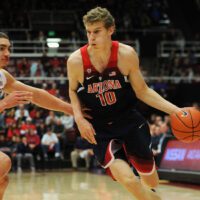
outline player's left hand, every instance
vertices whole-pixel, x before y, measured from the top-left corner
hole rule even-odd
[[[91,123],[84,118],[82,117],[77,120],[76,121],[78,128],[82,138],[86,139],[89,143],[93,144],[97,144],[96,140],[94,136],[95,135],[95,131]]]

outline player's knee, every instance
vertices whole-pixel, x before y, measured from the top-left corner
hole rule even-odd
[[[9,171],[11,168],[11,160],[8,156],[4,154],[5,155],[1,156],[1,160],[0,173],[0,177],[2,177],[6,175]]]
[[[7,174],[5,177],[4,175],[3,181],[2,181],[5,186],[7,186],[9,182],[9,176]]]
[[[6,168],[5,166],[5,172],[8,173],[10,171],[11,167],[11,161],[10,157],[6,155],[5,160],[4,160]]]
[[[7,187],[9,183],[9,178],[7,174],[6,177],[5,175],[1,181],[0,179],[0,194],[1,194],[3,190],[4,192]]]

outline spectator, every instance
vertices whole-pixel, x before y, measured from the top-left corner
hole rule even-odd
[[[16,135],[13,135],[11,141],[12,145],[11,146],[12,157],[15,158],[16,157],[17,149],[18,144],[22,141],[21,140],[20,136]]]
[[[26,135],[29,148],[35,159],[36,161],[36,159],[39,155],[39,159],[41,159],[42,154],[43,156],[42,151],[40,138],[35,131],[35,129],[29,129],[28,134]]]
[[[70,44],[69,49],[70,47],[71,51],[73,51],[77,49],[78,47],[79,49],[79,43],[80,43],[78,38],[79,38],[76,31],[72,31],[69,38],[68,39],[68,40]]]
[[[30,77],[40,77],[40,76],[44,77],[45,75],[45,74],[42,63],[41,64],[41,60],[36,60],[31,63],[30,72]]]
[[[0,116],[0,130],[4,129],[5,127],[5,125],[6,113],[7,112],[3,111]]]
[[[46,124],[45,126],[44,122],[41,122],[37,127],[37,134],[38,134],[40,138],[42,138],[44,133],[46,132]]]
[[[42,138],[42,146],[45,160],[46,159],[48,159],[48,157],[47,153],[50,152],[55,152],[55,158],[60,158],[60,144],[58,138],[55,133],[53,133],[50,127],[48,127],[47,131],[48,132],[44,134]]]
[[[48,52],[44,51],[42,56],[40,60],[41,60],[41,63],[43,66],[45,74],[45,76],[50,76],[50,69],[51,71],[48,55],[47,57],[47,53]]]
[[[77,138],[74,149],[71,153],[71,157],[72,167],[75,169],[77,169],[78,165],[78,159],[80,158],[84,159],[86,164],[86,168],[88,169],[90,168],[90,164],[91,158],[93,155],[93,151],[91,147],[91,144],[90,144],[84,139],[80,137],[77,137]]]
[[[28,59],[26,58],[22,58],[18,64],[17,66],[19,71],[24,74],[28,75],[30,68],[30,64]]]
[[[60,144],[62,150],[64,148],[63,144],[64,146],[64,140],[66,139],[65,136],[65,128],[60,119],[59,118],[56,122],[55,127],[54,125],[53,131],[56,135],[58,137]]]
[[[37,38],[35,39],[38,40],[40,42],[45,42],[46,38],[46,37],[43,31],[39,31],[38,34]]]
[[[22,117],[26,118],[31,116],[29,116],[29,111],[26,109],[25,108],[23,104],[21,104],[21,106],[20,104],[18,108],[15,112],[15,119],[17,120]]]
[[[160,124],[158,137],[156,138],[158,139],[157,142],[156,147],[152,148],[152,151],[155,157],[156,164],[159,166],[161,159],[161,155],[165,147],[166,140],[167,136],[168,138],[171,137],[171,130],[169,126],[170,125],[165,122],[162,122],[162,124]]]
[[[15,109],[10,109],[10,110],[6,112],[5,120],[6,126],[7,127],[10,125],[14,124],[15,122],[16,124],[15,115]]]
[[[177,50],[179,51],[180,55],[183,55],[185,46],[185,38],[182,32],[179,32],[176,37],[175,40],[175,42],[177,46]]]
[[[39,31],[37,36],[36,41],[38,42],[35,48],[36,48],[36,52],[37,50],[38,48],[39,50],[39,52],[44,52],[45,50],[45,44],[46,36],[44,32],[43,31]]]
[[[51,84],[50,82],[48,89],[47,87],[47,92],[48,92],[53,95],[56,96],[60,95],[59,94],[59,90],[57,88],[56,82],[52,82]]]
[[[33,131],[37,132],[36,129],[35,123],[34,125],[32,122],[32,120],[29,116],[24,123],[23,121],[22,125],[21,123],[21,127],[20,131],[21,135],[23,135],[27,134],[30,129],[35,130]]]
[[[58,118],[53,111],[49,111],[49,115],[46,117],[45,122],[46,125],[49,126],[51,125],[52,126],[55,124],[58,119]]]
[[[60,119],[66,130],[66,131],[71,130],[73,129],[74,125],[74,117],[71,115],[63,114],[60,118]]]
[[[27,139],[24,135],[24,137],[22,137],[22,142],[20,142],[17,146],[16,156],[17,160],[17,170],[19,173],[22,172],[22,167],[21,162],[22,164],[22,159],[28,159],[30,164],[31,170],[33,172],[35,172],[35,164],[32,153],[27,141]]]
[[[9,138],[9,139],[16,135],[20,136],[20,129],[18,124],[17,123],[13,123],[13,124],[7,126],[6,133],[7,138]]]
[[[8,142],[4,135],[0,135],[0,151],[1,151],[11,157],[11,146],[9,142],[9,140]]]
[[[150,128],[151,132],[151,147],[154,155],[156,155],[156,153],[160,139],[162,136],[161,132],[160,131],[160,127],[157,125],[153,124],[153,126],[152,124]]]

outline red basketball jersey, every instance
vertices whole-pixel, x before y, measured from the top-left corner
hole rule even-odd
[[[83,85],[79,84],[77,91],[78,96],[80,100],[83,105],[90,109],[89,113],[95,121],[102,121],[109,122],[114,120],[120,117],[129,110],[135,107],[136,100],[136,96],[129,82],[128,77],[121,74],[117,65],[119,43],[113,40],[112,45],[111,53],[108,64],[104,71],[101,73],[98,72],[92,64],[89,57],[87,50],[88,45],[83,46],[80,50],[82,56],[84,71],[84,80]]]

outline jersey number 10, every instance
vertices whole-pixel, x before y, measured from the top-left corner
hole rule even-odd
[[[98,94],[97,93],[96,97],[99,98],[102,106],[112,105],[112,104],[116,103],[116,96],[114,92],[109,91],[104,93]]]

